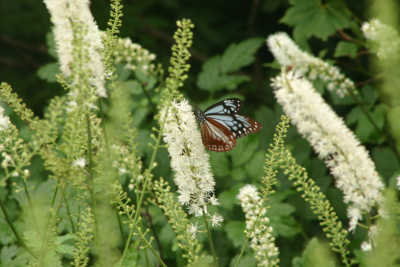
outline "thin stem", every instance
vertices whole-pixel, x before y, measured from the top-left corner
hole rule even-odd
[[[154,163],[158,150],[160,146],[162,134],[168,113],[169,109],[169,106],[168,106],[161,121],[161,124],[157,139],[156,138],[156,143],[154,146],[153,152],[150,161],[148,169],[145,172],[144,178],[145,176],[145,178],[142,190],[140,194],[134,218],[133,223],[134,224],[130,231],[128,238],[126,241],[124,248],[123,253],[119,262],[119,265],[121,265],[125,257],[128,250],[133,233],[133,229],[137,224],[137,222],[144,196],[147,185],[151,177],[151,172],[154,167]]]
[[[73,232],[76,233],[74,224],[71,213],[68,201],[66,198],[64,198],[66,206],[67,215],[70,221],[71,227]]]
[[[17,240],[18,243],[23,247],[35,258],[37,258],[37,257],[26,245],[19,235],[10,219],[6,210],[1,201],[0,202],[0,207],[4,215],[4,217],[7,223],[10,227]]]
[[[217,258],[215,249],[211,234],[211,233],[208,222],[206,216],[205,212],[203,212],[203,218],[206,228],[208,236],[208,239],[211,251],[214,259],[215,265],[216,266],[218,267],[219,266],[218,262],[218,258]]]
[[[27,187],[25,179],[23,179],[24,192],[25,192],[28,202],[30,209],[32,213],[33,222],[36,228],[38,227],[37,221],[36,218],[33,207],[32,198],[31,200],[30,194]]]
[[[243,244],[239,255],[235,263],[234,267],[237,267],[244,252],[247,246],[248,242],[248,238],[246,237],[245,239],[245,243]]]
[[[87,150],[88,158],[88,166],[89,180],[90,184],[89,188],[91,196],[91,199],[93,207],[95,207],[94,188],[93,166],[92,150],[92,146],[91,139],[92,139],[91,132],[91,126],[89,116],[90,115],[86,114],[87,126],[87,139],[88,152]]]

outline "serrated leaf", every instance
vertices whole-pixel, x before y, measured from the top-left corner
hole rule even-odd
[[[202,68],[202,73],[201,71],[199,75],[198,74],[197,85],[200,89],[211,91],[216,91],[222,89],[220,78],[220,63],[221,57],[219,56],[214,56],[205,62]]]
[[[242,83],[250,80],[250,78],[248,76],[244,75],[223,75],[220,77],[221,83],[221,87],[222,85],[224,89],[225,88],[229,90],[234,90]]]
[[[357,54],[358,46],[353,43],[342,41],[340,41],[336,47],[334,55],[334,57],[339,57],[346,56],[352,58],[354,58]]]
[[[338,266],[336,262],[335,256],[332,253],[330,249],[328,244],[318,240],[317,238],[313,238],[308,244],[302,255],[302,266],[315,267],[321,266],[332,267]]]
[[[259,143],[258,139],[247,137],[246,137],[242,139],[238,139],[237,142],[236,146],[233,150],[232,153],[232,157],[233,165],[236,166],[240,166],[246,163],[248,163],[251,158],[256,151],[258,147]]]
[[[267,204],[270,208],[267,211],[267,215],[270,219],[270,223],[274,231],[274,235],[278,235],[286,237],[291,237],[295,235],[300,232],[300,228],[298,224],[291,214],[296,210],[294,206],[290,204],[282,202],[293,192],[288,190],[283,192],[278,192],[270,198]]]
[[[244,231],[245,227],[245,226],[244,222],[240,221],[231,221],[227,223],[226,222],[225,230],[229,239],[230,239],[235,247],[239,247],[244,243],[245,239]]]
[[[57,80],[56,75],[60,73],[59,65],[56,63],[50,63],[43,66],[38,69],[37,73],[39,77],[40,78],[49,82],[56,82]]]
[[[342,29],[350,26],[351,20],[347,12],[347,7],[340,1],[325,1],[322,5],[320,0],[291,0],[292,7],[289,8],[281,21],[291,26],[295,27],[296,34],[308,37],[314,36],[325,40],[339,29]]]
[[[231,44],[225,51],[222,57],[221,64],[221,73],[228,73],[239,70],[241,68],[250,64],[254,61],[255,57],[255,53],[262,44],[265,39],[259,38],[253,38],[243,41],[238,44]]]

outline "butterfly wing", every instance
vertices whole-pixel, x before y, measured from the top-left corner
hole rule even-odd
[[[233,133],[226,127],[222,124],[215,120],[211,118],[206,118],[200,125],[201,134],[203,143],[205,147],[209,150],[219,152],[223,152],[231,150],[236,144],[236,139]]]
[[[261,124],[251,118],[236,114],[240,111],[241,103],[240,99],[234,98],[230,98],[219,102],[207,108],[204,112],[199,111],[196,113],[196,117],[200,123],[202,138],[203,143],[208,150],[223,152],[231,150],[236,145],[236,139],[258,131],[262,128]]]
[[[234,137],[237,138],[245,136],[251,133],[253,133],[257,132],[262,128],[261,124],[254,120],[248,117],[243,116],[238,114],[234,114],[230,115],[226,114],[211,114],[206,117],[207,119],[211,119],[215,121],[229,129],[229,131],[233,133]]]
[[[207,116],[211,114],[235,114],[239,112],[240,111],[241,103],[240,99],[234,98],[229,98],[231,99],[226,99],[215,104],[206,109],[204,113],[206,117]]]

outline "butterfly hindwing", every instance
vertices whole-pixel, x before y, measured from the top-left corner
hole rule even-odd
[[[235,138],[239,138],[258,131],[261,129],[261,124],[248,117],[243,116],[238,114],[229,115],[225,115],[214,114],[210,115],[209,115],[205,118],[210,118],[215,120],[220,123],[226,127],[234,134]]]
[[[202,136],[202,141],[208,150],[220,152],[228,151],[232,149],[236,144],[236,140],[232,132],[227,128],[215,120],[211,119],[207,119],[202,123],[200,124]]]

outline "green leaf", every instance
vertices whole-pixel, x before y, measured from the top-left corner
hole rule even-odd
[[[60,73],[59,65],[56,63],[50,63],[43,66],[38,69],[37,74],[39,77],[40,78],[49,82],[56,82],[57,80],[56,75]]]
[[[361,142],[380,143],[383,141],[382,137],[379,132],[371,122],[370,120],[362,110],[360,107],[356,107],[347,115],[346,119],[347,123],[351,125],[356,125],[356,129],[355,132]],[[382,130],[385,122],[386,110],[385,106],[381,104],[377,106],[372,110],[369,111],[369,115],[379,129]]]
[[[238,260],[239,255],[237,255],[233,258],[231,262],[230,267],[255,267],[257,266],[257,262],[253,254],[246,254],[240,258],[240,261],[238,265],[236,261]]]
[[[221,64],[221,69],[222,73],[228,73],[239,70],[239,69],[252,63],[255,59],[254,55],[255,53],[263,43],[264,39],[260,38],[252,38],[247,40],[243,41],[238,44],[231,44],[225,51],[222,57]]]
[[[350,26],[351,21],[347,11],[347,7],[340,1],[336,0],[324,1],[324,3],[318,0],[290,0],[292,7],[289,8],[281,21],[291,26],[295,27],[296,36],[302,36],[309,37],[314,36],[325,40],[339,29],[342,29]]]
[[[224,75],[220,77],[221,83],[222,88],[225,88],[229,90],[234,90],[242,83],[250,80],[250,78],[248,76],[244,75]]]
[[[57,59],[58,57],[56,48],[56,44],[54,39],[54,35],[52,31],[46,34],[46,44],[48,48],[48,52],[53,58]]]
[[[230,191],[225,191],[223,192],[218,195],[218,199],[220,203],[220,206],[227,210],[232,210],[236,203],[236,196],[238,192],[238,190],[228,190]]]
[[[387,148],[375,148],[372,152],[372,156],[377,168],[377,170],[382,177],[389,177],[396,171],[400,169],[400,164],[395,154],[391,149]]]
[[[245,240],[244,231],[245,227],[245,223],[241,221],[231,221],[226,224],[225,230],[229,239],[230,239],[235,247],[239,247],[243,244]]]
[[[126,80],[128,81],[120,82],[121,86],[123,86],[126,90],[130,92],[134,95],[140,95],[144,92],[143,91],[141,84],[136,80]]]
[[[216,176],[220,176],[221,177],[229,175],[230,171],[229,166],[229,160],[226,154],[224,153],[210,153],[210,156],[211,160],[210,160],[213,172]]]
[[[126,68],[126,65],[124,64],[117,64],[116,67],[116,76],[117,76],[119,81],[123,81],[127,80],[132,72],[130,69]]]
[[[244,41],[238,44],[231,44],[226,50],[222,56],[218,55],[211,58],[205,62],[199,75],[197,81],[197,86],[201,89],[209,91],[216,91],[224,89],[233,90],[237,88],[242,83],[251,80],[248,76],[244,75],[230,74],[231,72],[239,70],[239,69],[252,63],[255,59],[254,54],[264,41],[260,38],[253,38]]]
[[[293,191],[288,190],[283,192],[278,192],[270,198],[267,204],[270,207],[267,212],[267,215],[270,219],[270,224],[274,230],[274,234],[286,237],[292,237],[298,233],[299,233],[301,228],[291,214],[296,210],[294,206],[287,203],[283,203],[292,192]]]
[[[301,261],[302,261],[302,266],[313,267],[317,267],[321,266],[332,267],[338,266],[335,257],[332,253],[330,249],[328,244],[318,240],[317,238],[313,238],[308,244],[306,248],[303,253]]]
[[[357,54],[358,46],[353,43],[342,41],[340,41],[336,47],[334,55],[334,57],[339,57],[346,56],[354,59]]]
[[[257,180],[261,178],[263,176],[264,170],[263,168],[265,156],[264,158],[264,153],[263,151],[259,151],[257,152],[256,152],[250,161],[245,165],[246,167],[246,169],[250,177]]]
[[[198,76],[197,82],[197,86],[201,89],[211,91],[216,91],[222,89],[220,78],[220,63],[221,57],[219,56],[214,56],[208,60],[203,64],[202,71]]]
[[[232,175],[232,179],[236,181],[242,181],[248,178],[246,177],[248,176],[244,168],[240,166],[241,167],[237,167],[233,169],[231,175]]]
[[[233,165],[236,166],[240,166],[244,164],[249,162],[251,158],[256,151],[258,147],[259,143],[258,139],[252,138],[251,139],[248,135],[247,137],[239,139],[238,138],[236,146],[232,151],[232,157]]]

